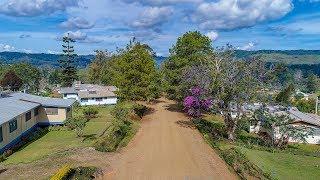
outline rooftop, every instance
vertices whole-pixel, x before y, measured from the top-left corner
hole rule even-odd
[[[60,88],[59,93],[62,94],[78,94],[80,98],[89,98],[110,97],[114,97],[117,95],[113,92],[118,90],[117,89],[115,86],[104,86],[93,84],[75,84],[71,87],[64,87]]]
[[[39,106],[50,107],[59,107],[66,108],[71,106],[75,101],[76,100],[69,100],[54,98],[50,98],[37,96],[23,93],[10,93],[12,94],[7,94],[0,98],[0,124],[2,124],[14,118]]]
[[[24,113],[41,105],[40,104],[23,101],[22,101],[12,97],[3,97],[5,98],[0,98],[0,105],[1,103],[0,110],[0,124],[2,124],[18,116],[19,115]]]
[[[66,108],[72,106],[72,104],[76,101],[72,99],[63,99],[57,98],[43,97],[29,94],[23,93],[13,93],[9,95],[11,96],[11,97],[17,100],[25,101],[35,103],[41,104],[42,106],[49,107],[59,107]]]

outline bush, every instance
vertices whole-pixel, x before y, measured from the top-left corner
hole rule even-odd
[[[131,122],[127,121],[123,122],[119,121],[121,122],[114,123],[110,128],[110,130],[107,135],[98,139],[94,144],[95,149],[102,152],[111,152],[116,151],[119,145],[123,139],[127,136],[128,132],[130,132],[131,128]]]
[[[89,119],[96,118],[99,112],[97,108],[90,106],[88,106],[83,109],[83,114],[85,118],[89,120]]]
[[[250,126],[250,120],[246,118],[243,118],[239,120],[237,124],[236,133],[238,135],[243,131],[248,132],[249,134]]]
[[[97,178],[95,176],[95,174],[100,170],[96,167],[85,167],[79,166],[81,167],[74,168],[74,171],[72,175],[69,179],[84,180]]]
[[[86,124],[87,120],[83,117],[71,117],[73,118],[68,118],[65,123],[65,126],[69,128],[71,130],[73,130],[77,128],[84,128]]]
[[[128,120],[129,116],[129,115],[132,111],[132,107],[127,105],[124,103],[118,103],[111,112],[112,116],[116,119],[120,121],[124,121]]]
[[[251,179],[250,177],[260,178],[258,179],[260,179],[264,177],[264,175],[261,169],[260,169],[248,160],[248,159],[239,149],[235,148],[231,148],[229,149],[228,149],[221,151],[221,155],[226,162],[228,164],[232,167],[234,168],[234,169],[242,179]]]
[[[249,133],[245,132],[247,131],[243,131],[237,135],[239,136],[237,137],[239,141],[246,144],[247,145],[253,145],[268,146],[267,142],[258,135]]]
[[[57,171],[50,179],[51,180],[67,180],[69,175],[71,174],[73,170],[72,170],[71,166],[67,165],[64,166]]]
[[[138,115],[141,119],[143,117],[148,110],[148,107],[145,106],[140,104],[135,104],[133,108],[134,111],[136,115]]]
[[[222,138],[227,137],[226,129],[225,125],[221,122],[212,122],[202,119],[194,119],[194,123],[201,133],[206,134],[211,134],[213,138],[219,139]]]

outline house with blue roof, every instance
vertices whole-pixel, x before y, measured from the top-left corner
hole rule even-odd
[[[0,93],[0,153],[8,149],[16,144],[20,141],[22,137],[26,135],[37,127],[42,126],[54,125],[63,124],[66,119],[72,115],[71,110],[75,100],[69,99],[65,99],[42,97],[19,92],[15,93]]]

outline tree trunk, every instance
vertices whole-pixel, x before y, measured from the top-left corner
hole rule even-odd
[[[228,136],[228,139],[232,141],[236,140],[235,139],[235,136],[234,136],[236,128],[236,120],[232,119],[231,114],[229,112],[225,112],[227,113],[224,113],[223,117],[224,115],[224,118],[225,124]]]

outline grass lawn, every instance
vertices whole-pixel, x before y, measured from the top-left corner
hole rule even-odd
[[[319,179],[320,175],[320,157],[305,156],[299,155],[295,155],[287,153],[273,153],[265,151],[254,150],[245,148],[240,148],[247,156],[251,162],[252,162],[262,169],[265,173],[266,172],[270,173],[273,178],[278,179],[306,179],[313,180]]]
[[[308,179],[313,180],[319,179],[320,175],[320,145],[302,144],[290,144],[286,150],[280,151],[280,150],[273,153],[266,151],[255,149],[249,149],[241,146],[241,143],[232,143],[226,140],[214,140],[216,146],[222,151],[235,147],[239,148],[241,152],[247,156],[249,161],[254,164],[258,166],[263,172],[270,174],[272,178],[277,179],[288,179],[292,180],[299,179]],[[206,115],[204,119],[207,121],[214,123],[224,123],[222,118],[218,115]],[[305,155],[309,154],[310,156]]]
[[[72,148],[82,147],[86,147],[91,146],[95,139],[102,134],[112,121],[112,116],[109,114],[113,107],[109,106],[105,107],[101,106],[102,107],[98,107],[99,111],[98,118],[93,119],[88,122],[84,130],[84,134],[85,138],[78,138],[75,132],[66,130],[56,131],[51,131],[39,139],[29,144],[29,145],[9,156],[7,160],[1,163],[8,164],[29,163],[40,159],[66,150]]]

